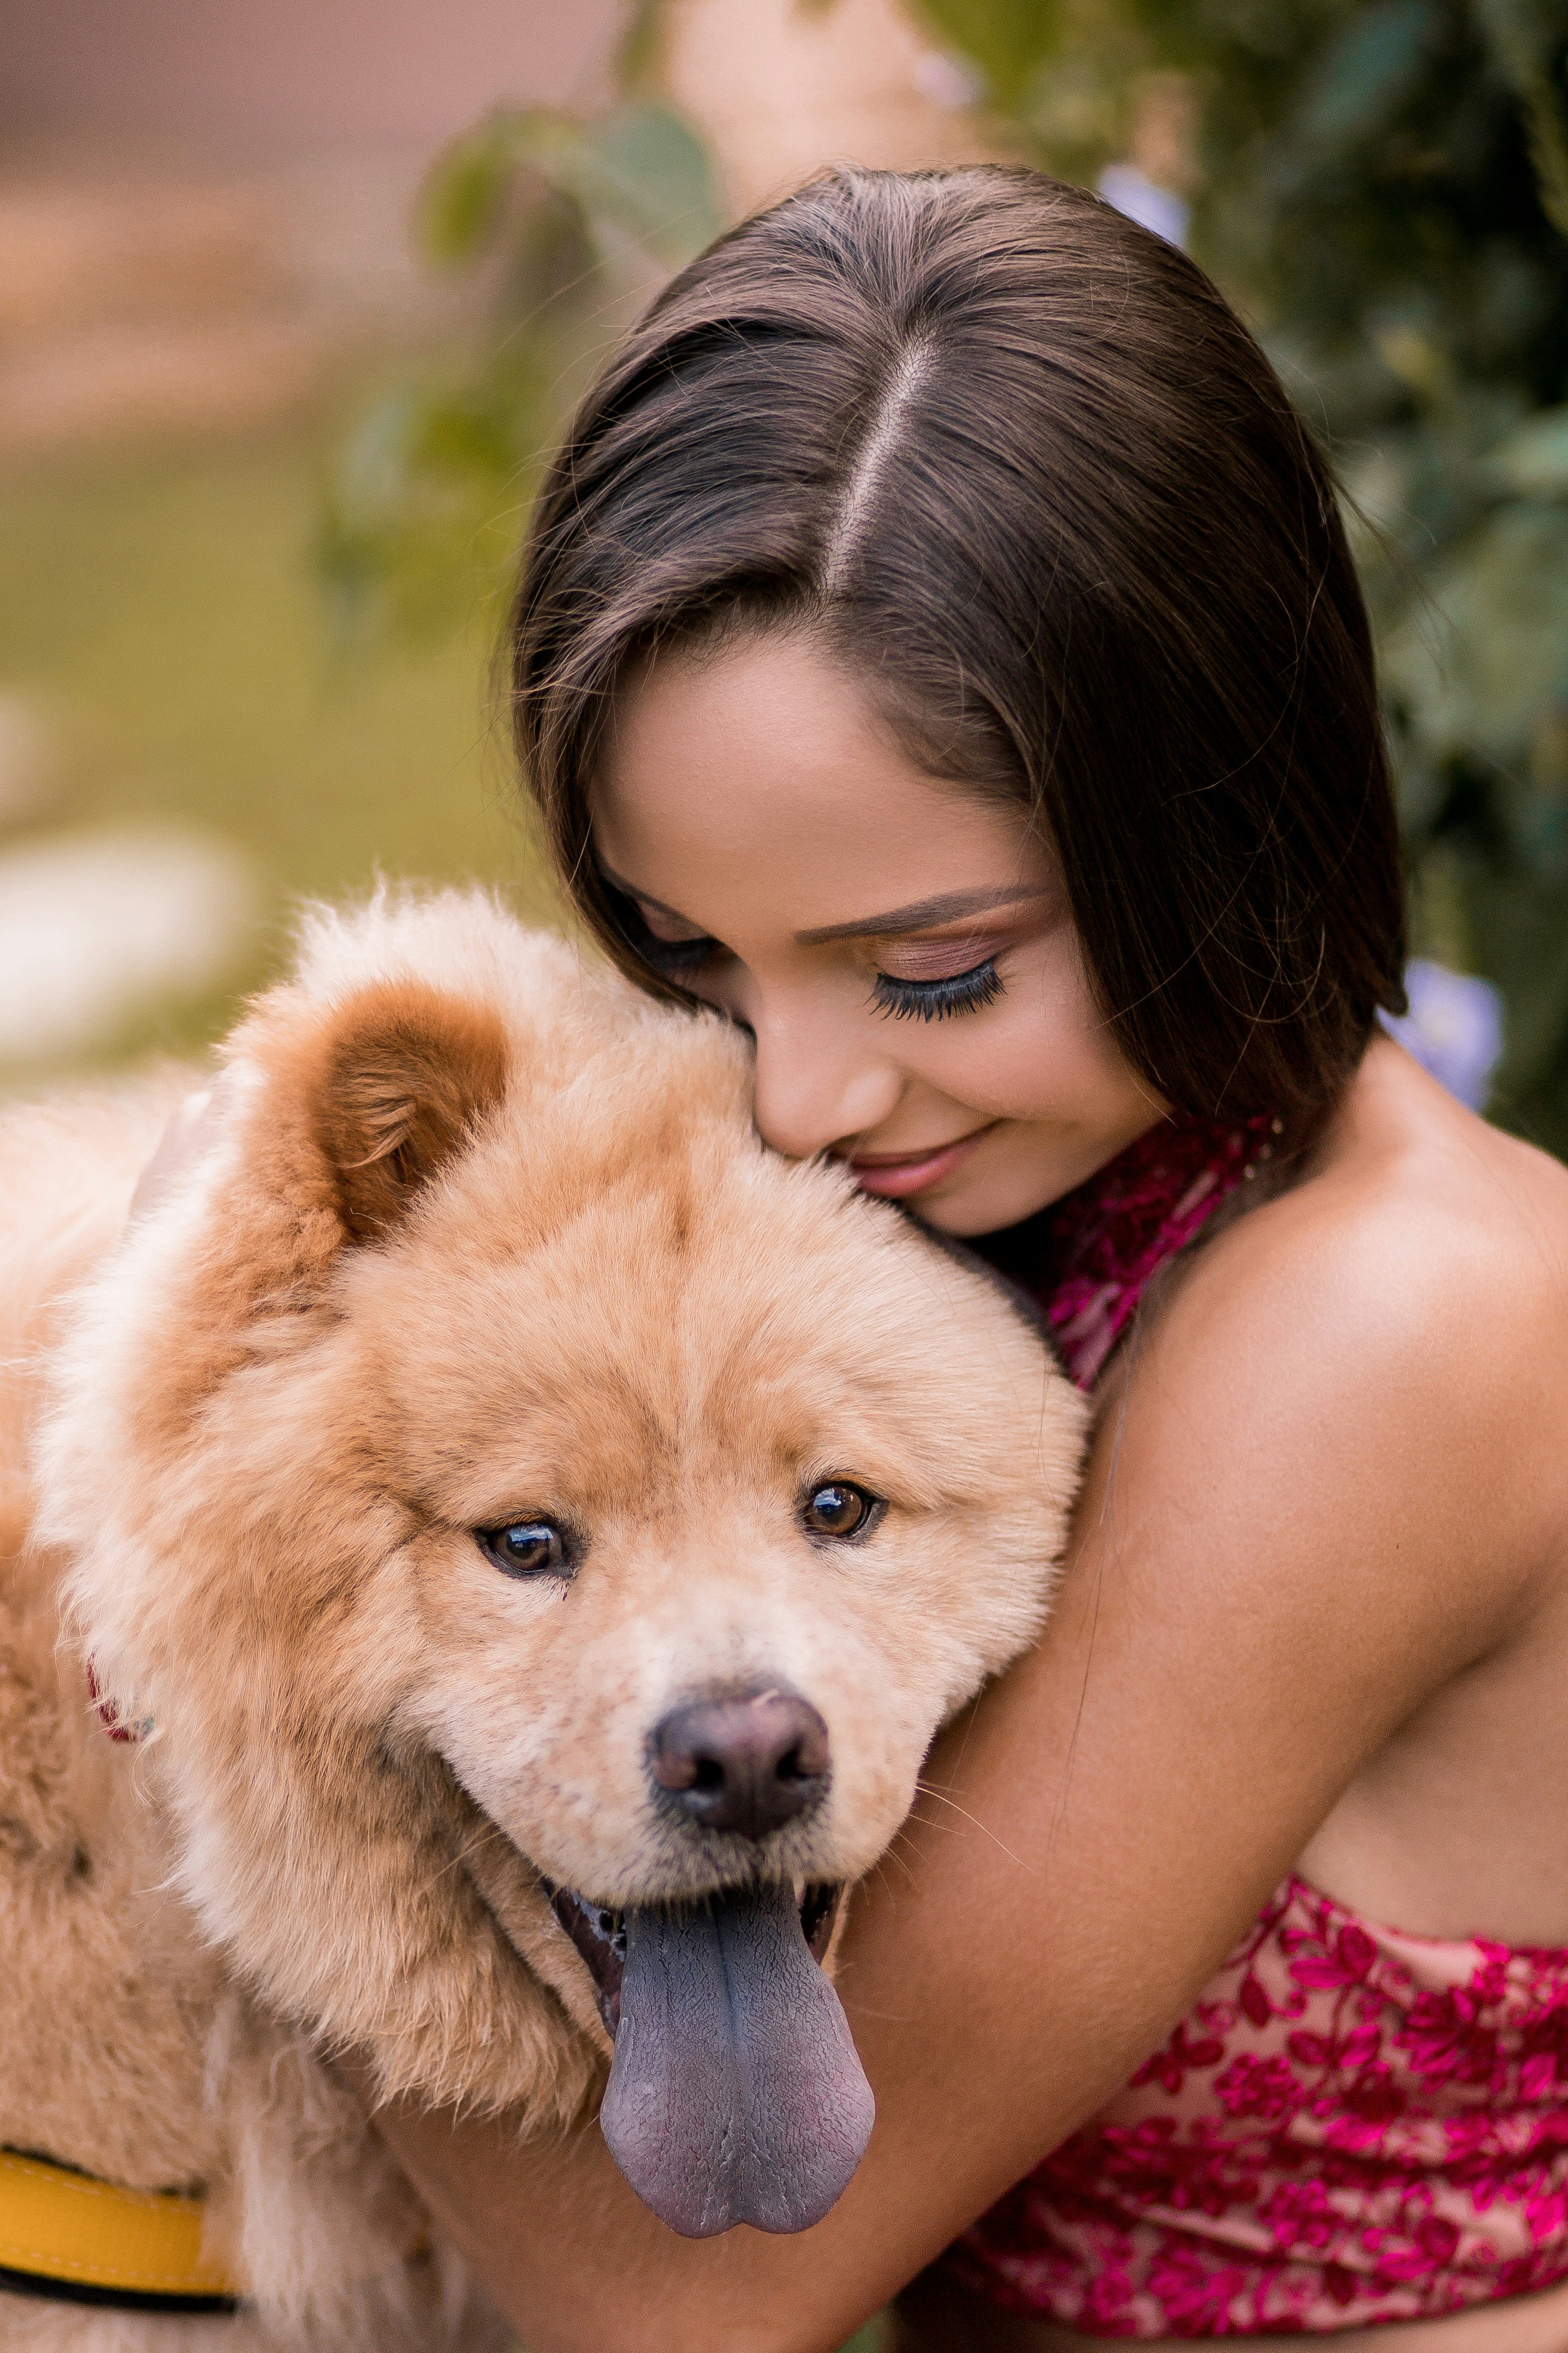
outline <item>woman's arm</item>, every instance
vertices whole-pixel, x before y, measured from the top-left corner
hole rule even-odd
[[[570,2140],[519,2143],[506,2126],[396,2108],[378,2120],[424,2195],[535,2353],[826,2353],[1110,2095],[1184,2012],[1349,1782],[1423,1699],[1527,1620],[1542,1574],[1542,1525],[1563,1525],[1560,1413],[1531,1415],[1514,1366],[1530,1362],[1543,1398],[1563,1391],[1562,1342],[1552,1323],[1521,1350],[1520,1278],[1438,1215],[1394,1203],[1346,1229],[1308,1189],[1253,1212],[1204,1256],[1172,1301],[1101,1425],[1058,1608],[1046,1638],[937,1746],[921,1810],[855,1905],[837,1983],[879,2105],[871,2147],[840,2205],[807,2234],[684,2242],[665,2232],[625,2187],[593,2125]]]

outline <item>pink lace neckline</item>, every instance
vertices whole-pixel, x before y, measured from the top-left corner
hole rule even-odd
[[[1238,1122],[1160,1122],[1083,1184],[1028,1223],[1039,1249],[1039,1271],[1022,1275],[1042,1299],[1046,1318],[1071,1378],[1083,1389],[1091,1387],[1156,1273],[1194,1238],[1225,1201],[1271,1156],[1283,1123],[1264,1113]]]

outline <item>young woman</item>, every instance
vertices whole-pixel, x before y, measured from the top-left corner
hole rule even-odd
[[[1377,1027],[1402,1001],[1402,888],[1365,620],[1324,465],[1256,345],[1193,263],[1084,193],[1017,172],[943,175],[831,174],[723,239],[665,292],[588,397],[542,498],[517,616],[516,697],[525,770],[563,878],[605,948],[649,987],[716,1004],[754,1037],[758,1128],[781,1153],[839,1156],[864,1187],[978,1245],[1036,1291],[1099,1416],[1072,1559],[1044,1640],[939,1746],[923,1816],[856,1905],[838,1982],[879,2105],[870,2152],[837,2211],[804,2237],[677,2241],[636,2203],[592,2129],[567,2146],[519,2147],[499,2126],[388,2114],[393,2144],[535,2353],[826,2353],[900,2292],[907,2347],[1065,2348],[1106,2338],[1551,2353],[1568,2342],[1568,1177],[1447,1099]]]

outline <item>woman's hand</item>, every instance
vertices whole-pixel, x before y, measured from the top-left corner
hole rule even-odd
[[[921,1810],[854,1905],[837,1984],[879,2106],[868,2155],[836,2211],[801,2237],[680,2241],[657,2222],[619,2179],[596,2128],[520,2145],[510,2126],[395,2106],[377,2120],[423,2194],[534,2353],[827,2353],[1110,2096],[1184,2012],[1351,1782],[1439,1686],[1517,1640],[1537,1605],[1543,1509],[1563,1517],[1563,1412],[1522,1412],[1517,1366],[1528,1360],[1542,1398],[1563,1393],[1563,1336],[1531,1294],[1521,1256],[1397,1187],[1347,1206],[1314,1183],[1252,1212],[1195,1261],[1105,1404],[1056,1614],[1042,1642],[950,1729],[931,1756]]]

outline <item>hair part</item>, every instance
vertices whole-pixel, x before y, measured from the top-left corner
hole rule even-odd
[[[1326,464],[1258,345],[1194,262],[1083,190],[1023,171],[989,166],[945,173],[831,172],[726,235],[663,290],[584,400],[538,501],[514,620],[515,720],[524,774],[560,874],[612,955],[648,988],[679,994],[640,959],[592,855],[589,793],[608,717],[633,664],[743,630],[803,629],[859,679],[918,766],[1022,808],[1058,857],[1097,1002],[1132,1066],[1184,1113],[1278,1113],[1299,1142],[1321,1124],[1360,1060],[1379,1007],[1401,1009],[1405,930],[1398,842],[1365,615]]]
[[[841,592],[854,560],[858,538],[881,471],[897,442],[904,414],[930,364],[930,346],[922,340],[914,340],[897,356],[878,406],[870,418],[842,492],[837,513],[829,522],[818,567],[820,594],[829,603]]]

